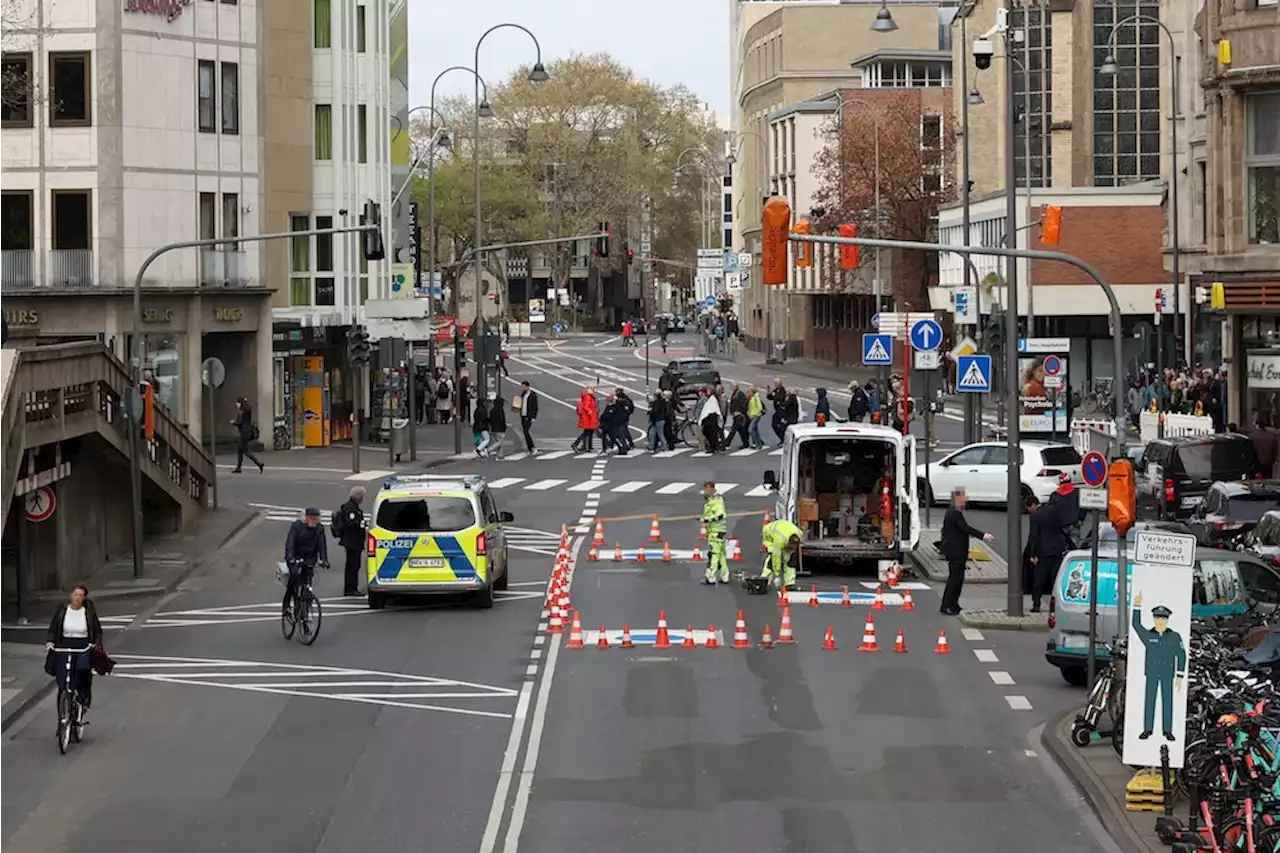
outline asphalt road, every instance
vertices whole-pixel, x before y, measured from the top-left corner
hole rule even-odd
[[[647,546],[652,514],[660,514],[663,536],[676,550],[694,547],[701,501],[695,488],[658,489],[708,479],[738,484],[726,497],[745,559],[732,568],[758,569],[762,498],[747,495],[769,457],[683,457],[450,462],[440,472],[484,470],[493,481],[516,480],[498,491],[501,508],[514,512],[511,591],[489,612],[454,602],[369,612],[360,599],[341,599],[337,571],[318,578],[326,609],[320,639],[310,648],[280,637],[274,569],[288,520],[301,505],[338,506],[352,482],[331,468],[234,480],[223,485],[223,501],[260,505],[260,519],[144,622],[113,644],[117,674],[95,682],[95,702],[85,742],[57,755],[51,699],[40,703],[5,734],[0,839],[6,851],[343,851],[687,851],[726,850],[861,851],[1110,850],[1087,809],[1040,748],[1037,730],[1052,714],[1081,700],[1038,659],[1037,635],[983,637],[938,614],[938,590],[914,587],[915,611],[902,611],[899,597],[873,616],[880,652],[860,653],[870,577],[819,576],[822,591],[852,590],[857,605],[793,606],[795,647],[655,650],[642,644],[663,610],[675,634],[714,627],[731,647],[736,614],[741,609],[754,647],[766,623],[777,635],[781,610],[770,598],[696,585],[702,568],[688,561],[612,561],[612,546]],[[573,605],[588,629],[631,627],[639,647],[573,650],[542,630],[541,600],[561,524],[591,526],[601,518],[608,546],[599,562],[586,561],[588,536],[574,535]],[[550,355],[534,381],[545,399],[574,400],[581,373],[567,352]],[[571,410],[545,402],[538,432],[548,438],[573,434]],[[602,355],[588,356],[621,379],[635,368]],[[904,630],[908,653],[891,652],[897,630]],[[944,628],[953,653],[932,652]],[[829,625],[839,648],[821,649]]]

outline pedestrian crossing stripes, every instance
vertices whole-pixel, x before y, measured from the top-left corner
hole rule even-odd
[[[590,479],[568,485],[571,481],[563,479],[535,480],[518,477],[507,477],[489,481],[492,489],[506,491],[547,491],[564,487],[564,491],[627,494],[634,494],[650,490],[655,494],[665,496],[682,494],[701,487],[701,481],[689,481],[657,483],[643,480],[616,480]],[[746,490],[738,493],[746,497],[759,498],[770,498],[776,493],[762,485],[753,485],[748,489],[741,484],[716,480],[716,489],[723,496],[742,488]]]
[[[537,453],[518,452],[506,454],[496,461],[512,462],[525,460],[538,461],[553,461],[571,458],[577,460],[592,460],[606,457],[616,461],[648,456],[658,459],[681,457],[702,459],[724,456],[742,457],[760,455],[781,456],[781,449],[757,448],[746,448],[714,454],[691,447],[684,447],[656,452],[638,446],[625,455],[620,455],[597,451],[577,453],[570,449],[546,451],[540,448]],[[457,461],[477,459],[473,452],[452,454],[448,459]]]

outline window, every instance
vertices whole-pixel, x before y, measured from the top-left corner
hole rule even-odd
[[[320,161],[328,161],[332,159],[332,107],[328,104],[315,104],[315,160]]]
[[[222,193],[222,237],[227,238],[239,237],[240,207],[237,193]],[[233,242],[222,245],[222,248],[229,251],[235,251],[239,249],[238,243]]]
[[[220,0],[221,3],[225,5],[237,5],[238,0]]]
[[[306,236],[290,237],[290,305],[295,306],[310,306],[312,302],[311,294],[310,259],[310,238]],[[292,215],[290,230],[296,232],[310,230],[310,218],[306,215]]]
[[[1014,67],[1014,101],[1016,121],[1014,149],[1015,169],[1018,186],[1048,187],[1051,183],[1052,171],[1050,128],[1052,121],[1052,25],[1049,12],[1041,9],[1015,9],[1010,12],[1010,27],[1025,30],[1024,42],[1015,47],[1015,56],[1023,65]]]
[[[88,52],[74,52],[58,53],[49,53],[50,126],[54,127],[87,126],[92,123],[91,100],[90,56]]]
[[[200,192],[199,197],[199,239],[208,240],[217,238],[216,227],[216,194],[211,192]]]
[[[1250,243],[1280,245],[1280,218],[1277,213],[1280,199],[1280,90],[1248,95],[1246,99],[1247,136],[1246,140],[1247,204],[1248,239]]]
[[[29,191],[4,191],[0,203],[0,243],[6,252],[13,251],[29,251],[33,249],[33,193]]]
[[[476,510],[470,499],[458,497],[430,496],[428,497],[384,501],[378,508],[376,526],[388,531],[410,533],[459,531],[479,524]]]
[[[331,49],[331,31],[332,27],[331,0],[313,0],[314,20],[314,47],[318,49]]]
[[[1136,6],[1130,5],[1118,9],[1110,0],[1094,0],[1094,19],[1093,26],[1094,108],[1093,174],[1095,186],[1118,186],[1161,177],[1160,162],[1162,127],[1160,100],[1160,30],[1157,24],[1145,22],[1127,24],[1117,30],[1109,47],[1113,25],[1136,13],[1152,20],[1160,20],[1160,0],[1137,0]],[[1108,54],[1115,58],[1116,74],[1104,75],[1100,70]],[[1033,118],[1038,111],[1033,103]]]
[[[213,133],[217,131],[216,80],[215,62],[211,60],[198,60],[198,132]]]
[[[959,451],[953,456],[944,463],[951,466],[975,466],[983,463],[987,448],[984,446],[978,446]]]
[[[362,53],[366,52],[366,7],[363,5],[356,5],[356,49],[358,53]]]
[[[1240,576],[1249,597],[1261,602],[1269,604],[1280,604],[1280,579],[1277,575],[1275,570],[1260,563],[1247,558],[1242,558],[1238,564]]]
[[[1242,603],[1241,581],[1234,561],[1228,557],[1224,559],[1206,559],[1200,561],[1193,576],[1193,606],[1229,605]]]
[[[315,235],[315,268],[318,273],[328,273],[317,277],[315,283],[315,305],[335,305],[335,280],[332,274],[334,269],[334,235]],[[315,229],[330,229],[334,227],[334,218],[330,216],[316,216]]]
[[[357,151],[359,163],[368,163],[368,125],[367,106],[363,104],[357,106]]]
[[[0,127],[31,127],[33,123],[32,102],[33,98],[32,53],[4,53],[0,70]]]
[[[221,122],[222,132],[228,134],[239,134],[239,87],[238,64],[234,63],[222,62],[221,67],[221,107],[222,111]]]
[[[56,251],[90,250],[92,246],[91,207],[91,190],[54,190],[51,197],[52,203],[51,223],[52,227],[52,249]]]

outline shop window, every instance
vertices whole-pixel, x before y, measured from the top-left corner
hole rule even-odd
[[[368,124],[367,106],[364,103],[357,106],[357,148],[358,162],[363,164],[368,162],[368,137],[369,133]]]
[[[199,222],[199,239],[204,240],[216,239],[216,193],[202,191],[199,195],[199,208],[198,212]]]
[[[363,5],[356,5],[356,48],[358,53],[362,53],[366,52],[367,43],[366,26],[366,7]]]
[[[32,54],[28,52],[18,53],[5,52],[0,63],[0,85],[3,97],[0,101],[0,127],[33,127],[32,103],[33,99]]]
[[[234,135],[239,133],[240,126],[239,122],[240,112],[238,63],[222,62],[221,67],[221,128],[223,133]]]
[[[333,133],[332,120],[332,106],[328,104],[316,104],[314,110],[315,160],[320,161],[330,161],[332,157],[332,137]]]
[[[92,125],[92,79],[90,71],[90,52],[53,52],[49,54],[49,89],[50,127],[79,127]]]
[[[197,88],[198,112],[198,131],[204,133],[215,133],[217,129],[216,78],[216,71],[215,62],[211,60],[198,60]]]
[[[332,33],[332,23],[331,0],[314,0],[313,6],[314,12],[314,48],[319,49],[331,49]]]
[[[156,402],[165,408],[172,416],[180,421],[184,419],[185,401],[183,393],[183,335],[161,333],[144,335],[144,377],[154,383]]]
[[[1251,244],[1280,245],[1280,212],[1277,207],[1280,200],[1280,91],[1250,94],[1246,100],[1247,132],[1245,165],[1247,170],[1247,197],[1246,220],[1248,224],[1248,239]]]

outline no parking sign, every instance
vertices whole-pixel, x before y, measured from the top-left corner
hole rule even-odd
[[[1049,390],[1057,390],[1062,388],[1064,383],[1064,366],[1062,358],[1054,354],[1046,355],[1043,361],[1043,368],[1045,376],[1045,388]]]

